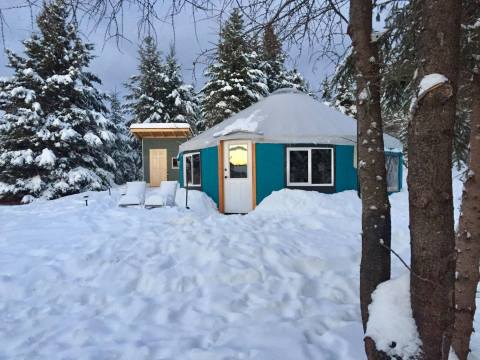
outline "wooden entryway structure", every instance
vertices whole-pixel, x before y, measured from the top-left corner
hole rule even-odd
[[[130,130],[141,142],[142,164],[141,179],[145,181],[151,186],[160,186],[162,181],[178,181],[179,175],[178,158],[177,160],[179,145],[187,140],[192,134],[190,126],[185,123],[142,123],[140,124],[132,124]]]

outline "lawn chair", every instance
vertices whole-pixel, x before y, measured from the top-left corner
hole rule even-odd
[[[159,188],[150,188],[147,194],[145,202],[145,207],[150,208],[166,206],[174,206],[177,187],[178,184],[177,181],[162,181]]]
[[[137,205],[143,205],[145,200],[146,183],[143,181],[135,181],[133,182],[127,182],[126,192],[125,195],[121,196],[120,200],[118,205],[122,207]]]

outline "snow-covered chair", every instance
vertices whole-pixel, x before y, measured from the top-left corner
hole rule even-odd
[[[148,208],[158,207],[165,206],[174,206],[177,187],[178,184],[177,181],[162,181],[159,188],[150,188],[147,194],[145,202],[145,207]]]
[[[144,203],[145,199],[146,183],[143,181],[135,181],[133,182],[127,182],[126,192],[125,195],[121,196],[120,200],[118,205],[123,207],[128,206],[137,205],[141,205]]]

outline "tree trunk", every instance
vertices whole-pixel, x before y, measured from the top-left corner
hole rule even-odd
[[[457,355],[460,360],[466,360],[468,356],[470,339],[473,329],[473,321],[476,308],[476,295],[477,287],[480,277],[479,273],[480,253],[480,74],[478,68],[473,75],[472,88],[472,110],[470,122],[471,131],[470,136],[470,147],[469,168],[462,196],[462,206],[456,242],[457,249],[455,295],[455,321],[452,344]]]
[[[372,29],[372,0],[351,0],[350,5],[350,21],[348,29],[348,33],[352,40],[356,72],[357,91],[356,95],[357,113],[357,123],[358,173],[362,203],[362,255],[360,271],[360,298],[363,326],[365,331],[368,320],[368,306],[371,302],[372,293],[380,283],[390,279],[390,253],[386,247],[390,247],[391,236],[390,215],[390,205],[387,192],[386,173],[383,134],[380,101],[380,80],[377,44],[371,39]],[[376,358],[372,356],[372,345],[365,347],[370,359]]]
[[[411,247],[411,300],[413,313],[423,345],[423,358],[430,360],[448,359],[453,321],[454,253],[455,242],[454,231],[452,189],[452,148],[456,99],[455,93],[458,74],[458,65],[461,3],[457,0],[417,0],[415,4],[419,21],[419,40],[417,44],[417,53],[420,60],[418,71],[418,80],[427,75],[436,73],[443,75],[449,80],[432,87],[418,99],[412,110],[412,117],[408,129],[408,147],[409,169],[408,176]]]

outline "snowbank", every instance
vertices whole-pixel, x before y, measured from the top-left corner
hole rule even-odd
[[[347,191],[336,194],[326,194],[310,191],[284,189],[274,192],[262,201],[250,215],[256,217],[275,217],[294,218],[299,222],[305,225],[312,227],[324,228],[331,225],[335,226],[339,225],[339,221],[345,217],[351,218],[352,225],[357,226],[360,224],[359,220],[360,202],[355,191]],[[326,217],[336,219],[334,223],[325,221]],[[341,207],[337,206],[341,203]]]
[[[204,193],[200,191],[194,190],[188,190],[188,204],[189,208],[197,212],[202,212],[205,214],[209,214],[218,213],[217,207],[214,201]],[[185,200],[186,192],[185,188],[179,188],[176,193],[175,204],[179,207],[184,208],[186,204]]]
[[[372,295],[372,302],[369,306],[369,320],[367,326],[366,336],[370,337],[375,341],[376,347],[391,356],[398,356],[403,359],[413,358],[417,353],[420,348],[421,343],[415,322],[412,313],[410,299],[410,274],[408,273],[398,278],[387,281],[379,285]]]

